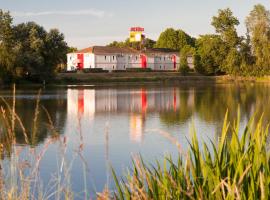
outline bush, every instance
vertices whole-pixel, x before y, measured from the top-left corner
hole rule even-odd
[[[126,68],[126,71],[129,72],[150,72],[153,70],[150,68]]]
[[[182,64],[181,66],[180,64],[179,72],[184,75],[186,75],[189,71],[190,70],[188,64]]]
[[[101,68],[88,68],[81,70],[85,73],[107,73],[108,71],[109,70],[104,70]]]
[[[124,70],[114,70],[111,72],[116,73],[124,73],[128,71]]]

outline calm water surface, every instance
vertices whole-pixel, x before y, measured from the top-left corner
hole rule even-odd
[[[43,89],[40,98],[40,102],[48,111],[57,133],[51,131],[48,118],[45,112],[41,107],[37,122],[38,131],[35,138],[30,139],[31,151],[41,152],[45,149],[39,168],[40,176],[45,186],[49,184],[56,172],[61,173],[64,167],[70,169],[70,181],[73,189],[83,199],[83,192],[86,188],[91,195],[103,190],[105,184],[112,188],[113,182],[110,170],[111,164],[119,175],[126,171],[131,165],[131,159],[133,155],[141,154],[146,161],[151,163],[169,153],[176,159],[178,152],[177,148],[160,132],[165,132],[176,139],[186,150],[191,126],[195,126],[200,142],[212,140],[217,143],[222,125],[223,119],[227,109],[229,110],[229,118],[231,122],[237,115],[238,106],[241,111],[241,125],[242,129],[254,112],[260,113],[264,112],[265,120],[270,119],[270,85],[254,84],[241,85],[227,84],[226,85],[190,86],[182,85],[166,86],[162,85],[140,86],[95,86],[75,87],[77,86],[50,88]],[[16,110],[29,133],[33,130],[34,114],[38,89],[17,89],[16,96]],[[18,127],[16,142],[16,147],[23,149],[25,142],[22,132]],[[1,90],[0,95],[10,103],[12,102],[12,90]],[[6,149],[2,156],[3,162],[10,162],[11,156],[17,153]],[[21,160],[26,159],[21,152]],[[65,143],[61,148],[60,141]],[[6,139],[0,136],[1,141]]]

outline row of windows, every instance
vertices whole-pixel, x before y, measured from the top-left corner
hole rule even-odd
[[[173,60],[173,57],[168,57],[167,56],[168,60]],[[71,59],[75,57],[71,56],[70,55],[69,60],[73,60]],[[115,60],[115,56],[112,56],[112,60]],[[138,56],[135,56],[135,60],[138,60]],[[107,60],[107,57],[109,56],[104,56],[104,59]],[[155,57],[158,58],[161,60],[162,60],[162,57]],[[129,59],[133,58],[131,57],[133,56],[128,56]],[[166,60],[166,57],[163,57],[164,61]]]

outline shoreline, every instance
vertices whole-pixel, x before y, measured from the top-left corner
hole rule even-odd
[[[241,82],[266,83],[270,83],[270,76],[258,77],[228,76],[230,75],[212,76],[205,76],[197,74],[190,74],[185,76],[177,72],[138,72],[134,73],[130,72],[123,73],[60,73],[56,75],[54,83],[57,84],[76,84],[80,85],[85,84],[93,84],[116,83],[120,83],[118,84],[127,83],[146,83],[144,84],[153,83],[174,83],[172,82],[181,83],[226,83]]]
[[[24,80],[18,80],[15,84],[20,87],[25,87],[29,86],[38,88],[42,87],[69,86],[114,86],[137,85],[148,85],[163,84],[167,85],[174,84],[194,85],[203,84],[228,84],[251,83],[270,83],[270,76],[256,77],[232,76],[228,75],[212,76],[206,76],[194,73],[187,75],[183,75],[178,72],[126,72],[124,73],[58,73],[52,80],[47,82],[46,84]],[[5,83],[1,82],[1,88],[9,87],[13,85],[13,83]]]

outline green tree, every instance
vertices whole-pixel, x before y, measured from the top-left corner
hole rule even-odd
[[[190,72],[190,70],[187,59],[188,59],[189,56],[192,56],[194,59],[195,51],[196,51],[195,48],[189,45],[187,45],[183,47],[180,52],[180,66],[179,70],[184,74],[186,74],[189,70]]]
[[[17,54],[17,50],[14,46],[15,42],[14,39],[14,35],[12,29],[12,22],[13,20],[9,12],[4,12],[4,11],[0,9],[0,69],[0,74],[2,78],[9,79],[12,77],[15,72],[15,67],[14,65],[15,61],[15,57]]]
[[[150,49],[154,48],[154,47],[156,43],[157,42],[151,39],[147,38],[146,38],[143,43],[143,45],[144,47],[149,49],[150,47]]]
[[[160,34],[155,46],[157,48],[167,48],[176,50],[180,50],[185,46],[187,45],[194,46],[194,43],[195,39],[190,36],[183,31],[181,30],[176,30],[172,28],[169,28]]]
[[[157,42],[153,40],[148,38],[145,38],[143,42],[142,43],[140,42],[135,42],[131,43],[129,40],[129,38],[128,38],[123,42],[113,41],[113,42],[107,45],[107,46],[112,47],[120,47],[120,48],[124,47],[128,47],[136,49],[138,49],[138,50],[145,47],[146,48],[154,48],[154,47],[156,43]]]
[[[270,13],[263,5],[259,4],[255,5],[253,9],[250,13],[246,20],[246,25],[249,33],[251,37],[251,46],[253,54],[255,58],[256,70],[258,71],[265,72],[269,72],[270,68]]]
[[[197,39],[196,44],[196,48],[197,50],[196,55],[194,59],[195,69],[199,72],[204,74],[209,75],[217,74],[221,72],[220,67],[225,59],[226,59],[227,52],[224,43],[219,35],[202,35]]]
[[[64,35],[56,29],[53,29],[48,32],[41,26],[33,22],[23,23],[14,26],[12,23],[12,18],[9,13],[0,10],[0,57],[1,77],[9,81],[25,73],[37,76],[41,80],[45,80],[52,77],[58,64],[66,62],[66,54],[68,50],[67,44],[64,40]]]
[[[218,11],[218,16],[214,16],[212,19],[212,26],[216,29],[216,33],[221,35],[222,40],[228,45],[231,47],[235,47],[239,42],[239,38],[237,34],[236,27],[237,26],[239,25],[239,20],[235,17],[234,17],[232,12],[228,7],[227,9],[221,10]]]
[[[239,51],[238,51],[241,39],[238,36],[236,28],[239,24],[239,20],[235,17],[234,17],[232,12],[228,7],[227,9],[221,10],[218,11],[218,15],[213,17],[212,20],[212,24],[216,30],[216,33],[219,34],[222,40],[222,44],[225,48],[221,49],[227,51],[227,55],[223,62],[219,63],[220,69],[228,74],[234,74],[238,73],[241,65],[241,56]],[[221,54],[224,52],[220,52]]]

